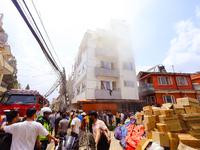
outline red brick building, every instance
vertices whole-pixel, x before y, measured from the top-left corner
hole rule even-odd
[[[196,83],[200,84],[200,73],[198,74],[192,75],[191,78],[192,82],[195,83]]]
[[[176,99],[178,98],[187,97],[195,98],[199,100],[200,102],[200,90],[199,86],[197,86],[193,85],[190,74],[186,73],[171,73],[164,71],[162,72],[140,72],[137,76],[139,82],[140,88],[140,90],[139,95],[141,100],[146,100],[148,104],[159,103],[159,104],[168,103],[176,103]]]

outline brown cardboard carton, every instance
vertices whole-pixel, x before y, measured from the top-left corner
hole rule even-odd
[[[142,114],[140,113],[136,113],[135,116],[136,120],[138,118],[142,118]]]
[[[182,129],[182,128],[179,121],[175,122],[167,123],[169,131],[181,131]]]
[[[178,105],[191,106],[199,107],[199,101],[196,99],[188,97],[183,97],[185,98],[177,98],[177,103]]]
[[[190,147],[195,148],[200,148],[200,140],[194,137],[189,134],[178,134],[179,141],[184,144]]]
[[[174,104],[172,103],[165,103],[161,105],[163,106],[162,107],[169,109],[174,109]]]
[[[169,141],[170,140],[174,139],[178,140],[178,134],[176,133],[168,132]]]
[[[144,123],[146,122],[143,123],[145,130],[153,130],[155,127],[155,123]]]
[[[185,106],[181,105],[174,104],[174,109],[184,109],[184,107]]]
[[[175,109],[175,114],[178,114],[176,115],[181,114],[185,114],[185,109],[184,108],[182,109]]]
[[[156,121],[156,117],[154,116],[149,116],[145,115],[144,118],[144,122],[147,123],[155,123]]]
[[[153,110],[147,109],[148,110],[144,110],[144,115],[151,115],[149,116],[153,115]]]
[[[159,132],[164,132],[165,133],[169,132],[169,129],[167,124],[160,123],[156,123],[157,128]]]
[[[188,127],[193,126],[200,126],[200,120],[191,120],[193,121],[188,121],[186,122],[186,126],[190,126]]]
[[[156,115],[160,115],[160,110],[153,110],[153,114]]]
[[[145,112],[141,111],[141,115],[144,115],[144,113]]]
[[[192,126],[194,125],[190,126],[190,131],[196,133],[200,133],[200,126]]]
[[[167,116],[168,117],[173,116],[172,110],[170,109],[161,109],[160,112],[162,116]]]
[[[186,131],[188,130],[187,126],[185,121],[180,120],[180,123],[183,130]]]
[[[179,140],[177,139],[173,139],[171,140],[170,141],[170,150],[177,150],[179,144]]]
[[[144,137],[143,137],[139,144],[137,146],[135,150],[145,150],[149,143],[153,141],[151,139],[147,139]]]
[[[194,113],[192,114],[181,114],[183,120],[187,121],[198,120],[200,121],[200,113]]]
[[[136,121],[137,124],[142,124],[142,118],[137,118]]]
[[[168,134],[160,132],[152,132],[152,138],[153,142],[160,141],[160,146],[163,146],[170,147],[169,139]]]
[[[179,141],[178,150],[200,150],[199,148],[193,148],[186,145],[180,142]]]
[[[170,117],[162,116],[160,115],[159,117],[160,123],[168,123],[172,122],[179,121],[178,116],[176,115]]]
[[[144,108],[143,106],[143,111],[148,110],[152,110],[152,106],[145,106]]]
[[[187,114],[192,113],[198,113],[197,110],[197,108],[192,106],[193,107],[185,107],[185,111]]]
[[[189,131],[190,135],[191,135],[196,138],[199,139],[200,139],[200,133],[195,133],[191,131]]]

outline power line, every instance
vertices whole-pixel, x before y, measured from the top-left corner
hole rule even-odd
[[[50,59],[51,62],[58,72],[59,70],[60,74],[61,72],[52,54],[45,41],[36,23],[28,7],[27,6],[25,1],[23,0],[23,2],[26,8],[29,13],[29,14],[33,21],[35,26],[37,29],[37,30],[39,33],[42,39],[46,46],[46,47],[50,54],[52,58],[49,57]],[[48,54],[47,52],[48,57],[49,55]],[[45,48],[44,50],[46,51]]]
[[[56,53],[51,41],[44,26],[43,22],[37,10],[37,8],[36,8],[34,3],[33,0],[32,1],[32,3],[34,7],[36,12],[37,12],[38,17],[42,25],[45,32],[50,43],[57,58],[61,66],[62,66],[62,65],[57,55],[57,53]]]
[[[34,86],[42,84],[55,78],[51,78],[47,80],[40,83],[38,83],[30,86]]]

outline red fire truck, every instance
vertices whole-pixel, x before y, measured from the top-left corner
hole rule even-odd
[[[1,114],[4,114],[4,110],[12,110],[16,109],[20,111],[19,112],[20,117],[24,117],[22,116],[26,115],[26,109],[29,108],[34,108],[38,109],[39,112],[43,106],[48,106],[49,103],[47,99],[46,99],[35,90],[24,90],[12,89],[5,92],[1,95],[0,106]]]

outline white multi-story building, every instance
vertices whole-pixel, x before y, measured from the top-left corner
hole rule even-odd
[[[133,54],[133,50],[131,38],[131,33],[129,25],[124,21],[112,19],[106,30],[102,29],[96,29],[95,31],[87,30],[81,42],[78,53],[75,59],[74,72],[73,95],[72,104],[77,105],[81,105],[83,110],[87,111],[95,109],[104,110],[110,109],[114,111],[130,110],[134,111],[136,110],[135,106],[137,106],[139,98],[138,93],[136,73],[134,59]]]

